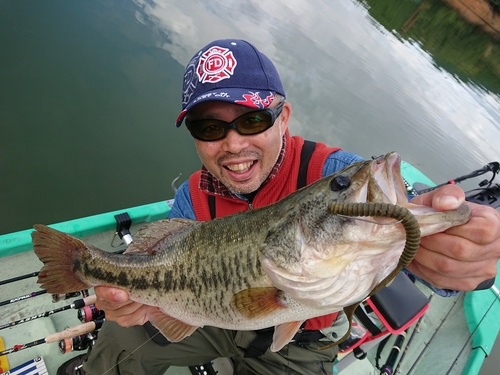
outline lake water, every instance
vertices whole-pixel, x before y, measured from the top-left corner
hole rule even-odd
[[[180,109],[183,66],[200,47],[217,38],[243,38],[253,43],[273,60],[281,75],[288,99],[293,105],[292,133],[340,147],[367,158],[394,150],[402,154],[403,159],[417,166],[437,183],[462,175],[500,158],[500,42],[466,23],[440,1],[422,3],[414,0],[360,1],[355,0],[317,1],[298,0],[252,1],[95,0],[77,1],[54,0],[40,1],[0,0],[0,234],[28,228],[35,223],[51,223],[171,198],[171,181],[181,172],[184,180],[201,165],[188,132],[173,125]]]

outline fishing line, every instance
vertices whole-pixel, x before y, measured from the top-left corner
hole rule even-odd
[[[484,319],[494,305],[497,300],[500,300],[500,292],[496,286],[494,285],[489,289],[491,289],[494,294],[495,292],[495,297],[490,305],[483,315],[482,317],[474,329],[469,335],[466,341],[458,354],[455,358],[449,369],[446,374],[447,375],[449,374],[452,369],[456,364],[460,356],[465,349],[469,341],[470,341]]]
[[[121,363],[127,359],[127,358],[133,354],[159,334],[160,334],[160,331],[159,331],[153,335],[143,343],[140,345],[135,349],[129,353],[122,359],[119,361],[114,365],[107,370],[101,375],[104,375],[108,373],[108,372],[112,370],[116,367]]]
[[[182,175],[182,173],[179,173],[179,175],[173,179],[172,183],[171,181],[171,188],[174,192],[174,194],[176,193],[178,189],[176,185],[176,183],[180,178]]]
[[[439,326],[438,326],[429,340],[425,345],[421,352],[415,360],[415,361],[409,370],[408,369],[407,375],[411,375],[411,374],[416,366],[419,362],[421,358],[427,350],[430,344],[433,340],[445,322],[448,317],[451,313],[453,309],[456,305],[462,294],[459,294],[455,299],[451,307],[447,313],[444,318],[441,319],[441,322]]]

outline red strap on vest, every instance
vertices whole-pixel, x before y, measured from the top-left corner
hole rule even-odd
[[[332,325],[334,321],[337,317],[339,313],[340,312],[335,312],[335,313],[313,318],[307,320],[304,327],[304,330],[318,330],[329,327]]]

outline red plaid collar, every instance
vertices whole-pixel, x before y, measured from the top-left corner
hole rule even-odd
[[[208,193],[225,197],[235,198],[240,199],[240,197],[231,191],[219,180],[212,174],[203,166],[201,170],[200,180],[199,185],[199,189]],[[276,176],[284,160],[286,152],[287,134],[284,134],[283,137],[282,147],[280,153],[276,162],[270,174],[261,187]]]

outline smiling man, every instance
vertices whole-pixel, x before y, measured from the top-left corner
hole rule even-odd
[[[186,117],[186,125],[195,139],[195,145],[203,165],[217,179],[232,192],[242,194],[248,194],[256,191],[270,175],[276,164],[283,142],[282,138],[285,133],[288,120],[291,110],[290,104],[284,102],[284,98],[280,95],[279,99],[275,99],[265,111],[236,104],[229,104],[222,102],[208,103],[201,103],[192,109]],[[247,131],[260,126],[261,137],[242,137],[240,133]],[[202,140],[207,134],[213,135],[215,131],[225,138],[214,140]],[[235,132],[225,130],[226,124],[234,124]],[[273,123],[278,119],[278,124]]]
[[[273,203],[311,182],[340,170],[361,158],[356,155],[319,143],[309,142],[288,133],[288,123],[292,110],[275,67],[269,59],[252,45],[242,40],[216,40],[199,50],[187,65],[184,77],[182,111],[175,124],[179,127],[184,123],[193,137],[203,168],[192,175],[178,190],[169,217],[199,220],[208,220]],[[177,343],[169,343],[147,322],[151,307],[129,300],[125,290],[96,286],[97,307],[105,311],[107,320],[89,357],[80,356],[60,370],[59,374],[75,374],[75,365],[80,374],[162,374],[171,366],[192,366],[208,362],[218,357],[232,357],[236,374],[332,374],[337,348],[324,349],[334,332],[340,337],[344,328],[339,326],[336,313],[307,320],[292,341],[277,353],[268,350],[273,329],[261,331],[232,331],[207,326],[196,330],[192,335]],[[407,268],[443,296],[456,290],[472,290],[482,282],[495,276],[497,260],[500,256],[500,214],[489,207],[472,204],[472,219],[466,224],[435,235],[423,238],[417,256]],[[415,203],[431,206],[440,211],[455,209],[465,201],[464,192],[458,187],[449,185],[415,198]]]

